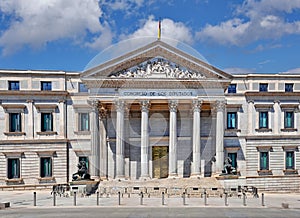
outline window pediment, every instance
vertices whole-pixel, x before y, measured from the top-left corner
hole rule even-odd
[[[23,113],[26,107],[26,105],[22,104],[2,104],[1,106],[3,107],[6,113]]]
[[[294,146],[290,145],[292,146],[282,146],[283,150],[286,151],[298,151],[298,146]]]
[[[21,158],[25,156],[24,152],[13,151],[11,152],[2,152],[5,156],[7,158]]]
[[[43,112],[48,113],[55,112],[55,111],[57,107],[57,105],[55,104],[35,104],[35,106],[38,111],[39,112]]]
[[[267,152],[272,151],[273,147],[272,149],[272,146],[257,146],[256,149],[257,147],[257,151],[262,152]]]

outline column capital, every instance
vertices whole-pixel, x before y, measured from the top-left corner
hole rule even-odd
[[[99,101],[97,100],[88,100],[87,103],[91,106],[93,111],[96,111],[98,107],[99,103]]]
[[[219,111],[223,112],[225,108],[226,102],[225,100],[217,100],[215,103],[215,108],[217,112],[221,112]]]
[[[141,110],[143,112],[148,112],[151,105],[150,101],[148,100],[142,100],[141,102],[140,100]]]
[[[125,101],[121,100],[117,100],[113,103],[115,103],[116,111],[120,112],[124,112],[124,110],[126,106]]]
[[[192,103],[192,107],[194,112],[200,112],[201,111],[202,103],[203,105],[203,100],[193,100]]]
[[[103,104],[100,102],[99,101],[98,107],[99,117],[101,120],[106,118],[107,116],[107,110],[104,105],[105,104]]]
[[[178,100],[169,100],[169,111],[172,112],[177,112],[178,102]]]

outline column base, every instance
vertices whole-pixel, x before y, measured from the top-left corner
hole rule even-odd
[[[115,180],[125,180],[126,179],[125,175],[123,175],[119,176],[121,175],[117,176],[116,175]]]
[[[108,178],[105,176],[103,176],[99,178],[101,179],[99,180],[104,181],[108,181]]]
[[[173,174],[169,174],[168,177],[169,178],[174,179],[179,178],[177,173],[171,173]]]
[[[190,177],[191,178],[196,178],[199,179],[204,177],[199,173],[193,173],[195,174],[191,174]]]
[[[151,179],[149,175],[143,175],[145,176],[141,176],[139,179],[139,180],[144,181],[152,180]]]
[[[91,176],[91,179],[95,181],[100,181],[100,177],[98,176]]]

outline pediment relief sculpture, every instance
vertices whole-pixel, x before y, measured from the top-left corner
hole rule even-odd
[[[114,78],[169,78],[188,79],[186,78],[193,79],[200,79],[207,78],[202,74],[198,72],[192,71],[191,71],[183,67],[181,67],[176,64],[161,58],[156,58],[151,60],[134,67],[124,70],[113,73],[112,73],[107,77]]]

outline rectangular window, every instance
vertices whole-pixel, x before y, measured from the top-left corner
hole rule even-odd
[[[235,112],[228,112],[227,115],[227,129],[237,129],[237,113]]]
[[[19,113],[10,113],[9,116],[9,131],[12,132],[21,132],[21,114]]]
[[[285,92],[293,92],[293,85],[295,84],[287,83],[289,84],[285,84]]]
[[[7,168],[7,178],[9,179],[20,178],[20,160],[17,158],[9,158],[7,162],[8,163]]]
[[[42,81],[41,84],[41,90],[44,91],[51,91],[52,89],[52,84],[53,83],[49,82]]]
[[[86,93],[88,92],[88,88],[84,85],[86,84],[80,83],[79,84],[79,92]]]
[[[286,154],[286,169],[294,169],[294,151],[287,151]]]
[[[42,132],[49,131],[53,131],[53,120],[52,113],[41,113],[41,130]]]
[[[232,163],[232,168],[233,166],[236,170],[237,168],[237,153],[228,153],[228,156],[232,161],[231,165]]]
[[[89,131],[89,113],[79,113],[79,131]]]
[[[228,93],[236,93],[236,84],[230,84],[228,87]]]
[[[269,152],[260,152],[260,170],[269,170]]]
[[[85,161],[87,170],[89,169],[89,164],[88,157],[84,156],[80,156],[79,159],[79,163],[81,161]]]
[[[290,111],[286,111],[285,114],[284,127],[287,128],[294,128],[294,112]]]
[[[259,112],[259,128],[268,128],[268,112]]]
[[[52,177],[52,161],[51,157],[42,157],[40,160],[40,177]]]
[[[259,91],[262,92],[267,92],[268,90],[268,84],[266,83],[260,83],[259,86]]]
[[[15,90],[15,91],[20,89],[19,82],[20,81],[9,81],[8,88],[10,90]]]

